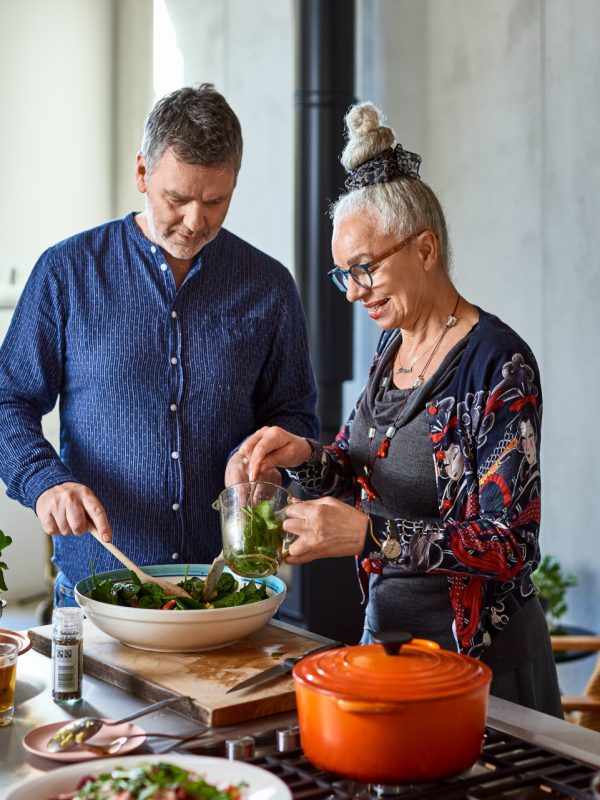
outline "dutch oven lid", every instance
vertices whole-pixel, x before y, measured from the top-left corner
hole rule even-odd
[[[304,658],[293,667],[293,675],[296,680],[318,691],[350,699],[405,701],[440,698],[468,693],[491,681],[491,670],[486,665],[471,657],[441,649],[437,643],[422,639],[412,639],[409,633],[381,634],[378,638],[379,644],[356,646],[324,651]]]

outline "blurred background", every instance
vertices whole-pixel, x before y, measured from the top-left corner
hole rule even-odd
[[[299,241],[300,212],[314,216],[326,241],[329,223],[323,210],[342,188],[337,160],[342,144],[341,117],[353,97],[373,101],[382,108],[402,145],[423,155],[422,176],[437,192],[447,215],[454,256],[454,279],[462,295],[511,324],[532,346],[540,364],[544,396],[542,548],[578,578],[568,593],[565,621],[600,633],[600,553],[596,505],[600,482],[595,404],[600,394],[599,315],[600,109],[596,93],[600,80],[600,2],[589,0],[233,0],[0,0],[0,148],[3,178],[0,196],[0,339],[4,336],[15,302],[33,264],[47,246],[76,232],[144,207],[132,178],[144,120],[156,98],[184,84],[211,81],[227,98],[241,120],[245,144],[244,161],[226,227],[285,263],[302,285],[316,361],[321,358],[320,344],[351,367],[332,381],[342,400],[330,423],[333,428],[348,411],[364,380],[380,329],[357,309],[334,343],[318,334],[323,306],[348,315],[324,277],[331,260],[322,242],[312,259]],[[47,546],[36,517],[1,494],[0,527],[15,540],[7,552],[10,612],[26,626],[34,623],[26,616],[46,594]],[[336,129],[323,163],[332,175],[318,206],[298,186],[315,175],[315,162],[302,159],[304,81],[313,64],[322,70],[330,97],[313,93]],[[562,690],[576,693],[594,664],[585,659],[559,667]],[[315,307],[307,282],[309,274],[321,276],[323,297]],[[57,411],[46,418],[46,432],[57,447]],[[345,565],[340,578],[356,596],[352,565]],[[329,16],[318,30],[302,25],[324,10]],[[329,587],[334,616],[348,614]]]

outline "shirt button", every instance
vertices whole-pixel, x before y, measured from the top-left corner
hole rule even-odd
[[[179,454],[177,451],[173,451],[171,455],[172,457],[172,459],[176,460],[179,458]]]
[[[172,508],[174,511],[178,511],[180,507],[178,503],[174,503],[172,506]]]
[[[172,554],[172,560],[176,561],[177,560],[180,558],[179,553],[176,552]]]
[[[170,406],[170,410],[173,412],[175,412],[177,409],[177,405],[174,403],[173,402]]]
[[[174,309],[171,313],[171,317],[175,319],[178,316],[176,311]]]
[[[166,263],[162,263],[160,266],[160,268],[163,272],[167,270],[168,268],[167,264]]]
[[[173,357],[169,360],[171,360],[171,364],[176,365],[178,363],[178,359],[177,357]]]
[[[150,249],[152,253],[156,253],[157,249],[156,246],[152,245]]]

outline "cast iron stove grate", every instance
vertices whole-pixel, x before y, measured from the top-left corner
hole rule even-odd
[[[487,728],[482,757],[470,771],[454,778],[424,785],[384,786],[360,784],[320,770],[308,761],[299,747],[280,752],[279,744],[282,729],[263,731],[240,741],[250,743],[253,756],[243,759],[273,773],[287,784],[295,800],[403,800],[443,798],[449,800],[551,800],[562,798],[577,800],[590,800],[593,796],[591,782],[596,770],[592,767],[569,757],[552,752],[509,735]],[[180,750],[204,755],[244,758],[243,753],[231,751],[231,744],[236,745],[236,740],[214,739],[204,743],[186,747]]]

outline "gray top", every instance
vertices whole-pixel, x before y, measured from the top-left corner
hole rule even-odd
[[[425,408],[427,402],[450,382],[468,341],[468,335],[452,349],[432,376],[416,389],[398,389],[389,379],[387,385],[382,385],[384,377],[391,375],[392,362],[400,342],[396,341],[383,355],[362,398],[350,433],[349,454],[354,468],[359,475],[363,465],[373,463],[371,483],[379,498],[365,505],[365,511],[385,517],[441,523],[433,459]],[[452,630],[453,614],[450,602],[447,578],[443,575],[409,574],[391,565],[385,565],[382,575],[371,575],[365,625],[369,631],[388,631],[401,629],[421,638],[429,638],[448,649],[457,650]],[[373,458],[389,426],[395,424],[399,427],[391,442],[386,460]],[[377,430],[369,451],[368,431],[373,424]]]

